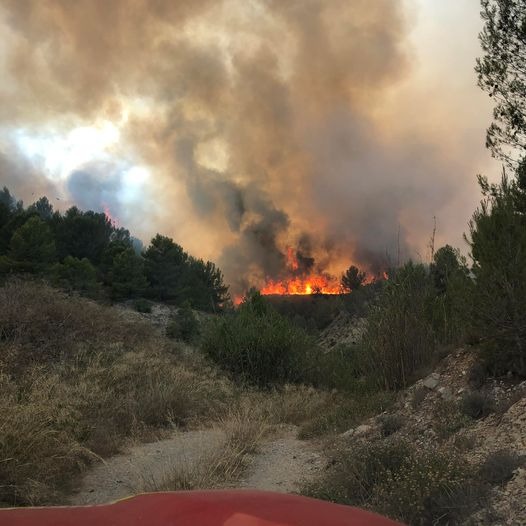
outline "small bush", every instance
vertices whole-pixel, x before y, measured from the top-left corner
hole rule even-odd
[[[424,386],[421,386],[414,390],[413,396],[411,400],[411,405],[414,410],[418,409],[421,405],[425,399],[428,393],[428,389]]]
[[[409,443],[402,441],[385,441],[362,445],[350,451],[341,451],[336,455],[333,466],[321,481],[307,487],[304,492],[308,495],[340,503],[365,507],[412,525],[433,524],[458,524],[462,516],[467,515],[480,496],[479,489],[471,491],[475,487],[470,469],[466,462],[456,454],[430,449],[423,451],[415,451]]]
[[[262,387],[268,387],[274,384],[282,384],[286,382],[301,382],[308,377],[312,377],[314,368],[312,360],[315,354],[314,345],[304,331],[294,325],[268,305],[259,294],[255,294],[242,304],[236,313],[226,315],[211,322],[202,339],[202,350],[221,367],[238,377]]]
[[[486,368],[482,363],[477,362],[471,366],[468,372],[468,381],[470,386],[475,389],[479,389],[483,387],[486,382],[488,377],[488,373]]]
[[[97,272],[95,268],[87,258],[79,259],[71,256],[67,256],[62,263],[55,264],[51,269],[51,280],[57,286],[69,292],[76,291],[89,296],[95,294],[98,290],[100,286],[97,280]]]
[[[314,373],[310,379],[312,383],[340,391],[353,392],[360,390],[368,389],[369,385],[363,385],[363,377],[362,356],[363,350],[361,346],[357,345],[352,345],[338,344],[328,352],[319,353]]]
[[[477,443],[476,436],[472,434],[460,434],[453,439],[453,445],[457,450],[461,452],[465,452],[470,451],[474,449]]]
[[[188,343],[195,339],[199,333],[199,323],[192,310],[189,306],[186,305],[179,308],[173,319],[166,328],[166,335],[171,338],[178,339]]]
[[[262,407],[267,419],[270,423],[277,424],[285,423],[300,426],[310,422],[333,407],[340,402],[340,398],[337,394],[330,392],[303,385],[286,385],[281,388],[268,392],[257,391],[249,393],[253,407]]]
[[[439,439],[444,440],[453,435],[463,428],[470,424],[472,420],[459,410],[458,404],[453,401],[440,400],[439,402],[435,404],[433,415],[433,428]]]
[[[74,359],[78,354],[97,353],[104,349],[108,355],[143,347],[154,339],[154,334],[150,324],[124,321],[116,311],[103,307],[83,298],[69,297],[61,292],[41,284],[12,280],[0,289],[0,359],[4,358],[4,363],[9,373],[18,376],[24,372],[25,367],[35,363],[40,364],[63,362]]]
[[[424,266],[409,262],[394,273],[386,283],[376,305],[370,311],[366,330],[363,339],[364,351],[363,355],[364,368],[370,378],[382,389],[398,389],[406,386],[412,381],[419,370],[432,362],[435,345],[431,323],[432,303],[435,293],[430,279]]]
[[[134,308],[137,312],[142,313],[148,313],[148,314],[152,312],[152,303],[147,300],[141,298],[134,301]]]
[[[370,504],[375,489],[381,482],[389,471],[398,472],[410,456],[410,446],[404,442],[398,441],[383,443],[372,443],[360,446],[353,450],[337,452],[333,461],[333,466],[329,473],[322,480],[307,487],[304,492],[309,496],[349,505],[364,506]]]
[[[257,451],[261,440],[269,430],[268,422],[260,407],[252,405],[252,400],[248,398],[242,398],[221,418],[219,423],[221,428],[225,433],[224,440],[208,450],[187,462],[177,457],[177,463],[167,477],[159,481],[154,479],[146,480],[142,490],[147,491],[170,491],[208,489],[222,487],[237,480],[246,467],[250,455]]]
[[[0,374],[0,409],[2,416],[0,423],[0,504],[5,505],[34,505],[53,502],[59,494],[59,489],[67,479],[76,474],[90,459],[89,451],[83,448],[75,436],[71,425],[76,420],[70,403],[58,394],[62,391],[58,377],[51,375],[42,375],[41,371],[39,377],[28,378],[26,387],[23,391],[11,380]]]
[[[309,421],[302,425],[299,434],[299,438],[305,439],[318,437],[323,435],[340,433],[348,430],[356,426],[368,418],[388,409],[393,404],[393,397],[390,392],[381,392],[365,393],[345,396],[337,398],[322,411],[315,415]]]
[[[471,473],[468,464],[458,455],[445,453],[433,449],[415,453],[409,456],[399,470],[388,470],[376,488],[372,499],[376,509],[389,516],[405,522],[411,525],[432,524],[455,524],[474,504],[473,500],[478,495],[470,495],[466,490],[471,484]]]
[[[479,469],[479,475],[482,480],[492,485],[503,484],[512,478],[516,469],[522,465],[522,460],[516,453],[508,450],[499,450],[488,455],[486,459]]]
[[[387,437],[393,434],[402,428],[404,424],[403,418],[398,415],[384,415],[379,417],[380,427],[380,431],[383,437]]]
[[[460,408],[463,414],[473,419],[478,419],[486,417],[495,410],[495,401],[489,394],[478,391],[473,391],[465,394],[463,397],[460,404]]]

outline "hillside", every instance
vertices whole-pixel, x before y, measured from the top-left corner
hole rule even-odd
[[[330,472],[322,475],[318,484],[308,488],[308,493],[338,501],[355,501],[349,492],[356,491],[356,484],[370,484],[370,466],[361,465],[362,472],[347,471],[353,458],[357,460],[365,455],[388,455],[391,468],[388,506],[381,505],[388,514],[396,515],[413,502],[416,508],[422,494],[429,490],[418,485],[447,485],[453,497],[447,501],[426,502],[428,510],[443,508],[445,524],[494,525],[522,525],[526,515],[526,381],[493,380],[475,388],[470,372],[474,370],[474,356],[472,352],[461,348],[450,354],[439,363],[434,371],[399,394],[396,401],[391,408],[342,433],[331,442],[332,456]],[[361,503],[375,506],[375,499],[385,496],[385,487],[374,487]],[[410,473],[398,472],[392,463],[399,462],[404,455],[414,456],[407,468]]]
[[[240,381],[204,356],[196,340],[186,343],[163,335],[179,313],[177,308],[151,302],[148,312],[135,312],[133,303],[104,307],[90,300],[67,295],[37,283],[13,281],[0,288],[2,410],[4,417],[0,430],[0,475],[4,505],[102,503],[143,491],[240,487],[299,493],[372,509],[412,524],[428,523],[447,524],[516,525],[524,515],[525,489],[526,383],[510,378],[488,379],[478,368],[474,349],[463,347],[443,353],[416,383],[392,393],[363,387],[333,374],[329,366],[342,373],[342,348],[361,346],[368,322],[341,312],[322,332],[316,350],[324,383],[316,387],[296,383],[260,388]],[[214,316],[195,312],[201,330],[216,323]]]

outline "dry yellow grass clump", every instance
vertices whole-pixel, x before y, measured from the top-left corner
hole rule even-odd
[[[172,344],[160,337],[147,324],[126,322],[113,310],[84,299],[69,297],[44,285],[14,281],[0,288],[0,503],[11,505],[54,503],[73,476],[94,456],[115,453],[129,437],[151,435],[152,430],[186,425],[195,420],[204,420],[222,414],[233,394],[232,385],[207,365],[180,356]]]

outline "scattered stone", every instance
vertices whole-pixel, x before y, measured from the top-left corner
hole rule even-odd
[[[423,384],[426,388],[433,390],[437,387],[440,379],[440,374],[436,373],[433,373],[424,379]]]

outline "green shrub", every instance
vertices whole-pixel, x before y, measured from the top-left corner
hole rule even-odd
[[[433,302],[432,323],[436,338],[443,344],[456,343],[465,339],[470,322],[470,311],[472,303],[472,296],[473,282],[469,277],[469,273],[466,261],[458,249],[455,249],[449,245],[437,249],[430,267],[430,276],[436,292],[436,296]]]
[[[268,305],[258,293],[253,293],[239,308],[237,312],[223,316],[210,323],[202,339],[202,350],[221,367],[238,377],[263,387],[286,382],[301,382],[308,378],[312,378],[314,368],[312,361],[315,351],[313,343],[304,331],[294,325]]]
[[[433,428],[439,439],[444,440],[448,438],[471,423],[471,421],[459,408],[458,404],[454,401],[439,400],[434,406],[433,415]]]
[[[71,256],[67,256],[62,263],[58,263],[53,266],[51,270],[52,280],[54,284],[67,291],[77,291],[88,295],[96,292],[99,286],[97,282],[97,275],[96,270],[87,258],[79,259]]]
[[[199,323],[192,310],[188,305],[179,308],[174,316],[174,319],[170,322],[166,328],[166,335],[171,338],[179,339],[188,343],[195,339],[199,332]]]
[[[510,372],[526,378],[526,219],[524,206],[526,191],[526,163],[523,162],[517,173],[517,180],[511,181],[504,176],[500,185],[489,185],[487,181],[481,178],[480,182],[484,197],[478,210],[474,213],[470,226],[470,244],[474,264],[472,269],[475,279],[475,286],[473,294],[473,328],[484,342],[481,346],[481,357],[486,368],[493,375],[502,375]]]
[[[432,524],[455,524],[475,504],[470,500],[477,495],[471,495],[465,490],[472,485],[472,475],[468,463],[456,454],[451,454],[432,449],[410,454],[398,470],[387,469],[375,490],[372,500],[374,508],[382,513],[411,525]]]
[[[434,449],[416,452],[408,442],[389,440],[361,445],[349,451],[341,451],[337,453],[332,466],[321,480],[305,488],[304,493],[311,496],[345,504],[365,507],[412,525],[433,524],[457,524],[462,516],[467,515],[480,495],[480,490],[473,482],[473,475],[467,463],[455,453],[447,453]]]
[[[299,437],[302,439],[308,439],[330,434],[337,434],[348,430],[358,425],[366,419],[390,408],[394,400],[392,393],[381,391],[371,392],[356,393],[352,395],[339,396],[332,404],[327,406],[324,410],[315,415],[307,422],[300,427]]]
[[[403,418],[401,416],[393,414],[394,415],[383,415],[379,417],[380,426],[380,430],[383,437],[387,437],[393,434],[402,428],[404,424]]]
[[[378,387],[385,389],[396,389],[407,386],[422,367],[432,362],[435,343],[431,322],[434,294],[434,290],[428,274],[423,265],[416,265],[410,262],[394,272],[386,283],[376,305],[371,308],[363,341],[364,351],[362,355],[366,373]]]
[[[405,442],[399,441],[381,443],[371,443],[359,446],[349,451],[340,451],[336,453],[331,470],[322,480],[307,487],[304,491],[307,495],[313,497],[349,505],[366,506],[371,504],[375,489],[382,481],[389,471],[396,472],[400,470],[411,454],[410,446]]]
[[[483,464],[480,466],[479,473],[481,480],[493,485],[502,484],[510,480],[513,476],[515,470],[523,464],[522,459],[514,452],[507,450],[499,450],[488,455]]]
[[[414,410],[418,409],[421,405],[425,399],[428,393],[428,389],[424,386],[423,385],[414,390],[413,396],[411,400],[411,405]]]
[[[483,418],[487,416],[495,410],[495,401],[489,394],[478,391],[474,391],[464,394],[460,404],[461,412],[473,419]]]
[[[337,295],[319,295],[314,294],[302,296],[300,295],[294,296],[272,296],[264,299],[281,314],[298,326],[306,330],[310,333],[315,334],[327,327],[338,315],[342,308],[342,299]]]
[[[142,313],[151,313],[152,311],[152,305],[149,301],[142,298],[135,300],[134,304],[134,308],[137,312]]]
[[[327,352],[320,353],[316,362],[316,367],[313,371],[312,377],[307,378],[311,383],[332,389],[354,393],[367,390],[369,386],[364,384],[363,373],[362,359],[363,348],[359,345],[353,345],[339,344]]]

